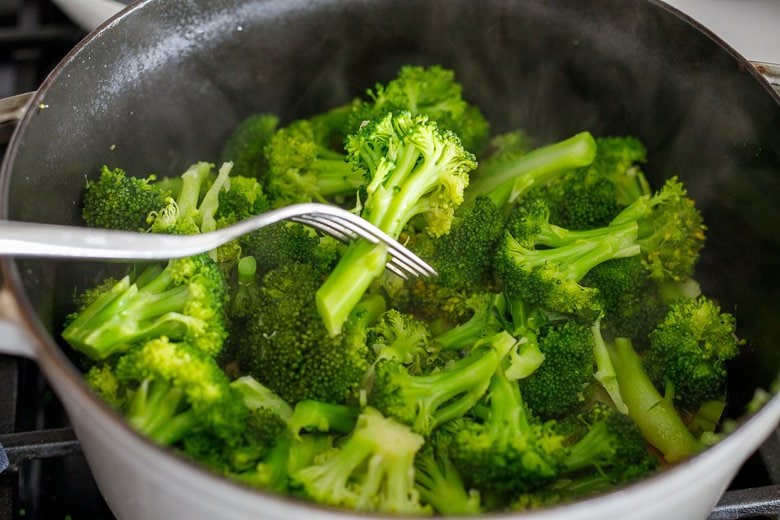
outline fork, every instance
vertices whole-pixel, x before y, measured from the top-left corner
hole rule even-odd
[[[372,224],[355,214],[338,207],[320,203],[300,203],[269,211],[215,231],[192,235],[178,235],[132,232],[60,225],[0,220],[0,256],[14,256],[122,260],[162,260],[189,256],[210,251],[245,234],[284,220],[297,222],[318,230],[343,242],[349,242],[361,238],[386,247],[389,258],[385,268],[403,278],[436,276],[436,271],[429,265],[394,239]]]

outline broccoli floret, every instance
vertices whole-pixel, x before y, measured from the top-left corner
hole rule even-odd
[[[254,178],[235,175],[235,167],[230,171],[230,175],[222,190],[218,194],[218,206],[214,216],[218,223],[218,227],[223,227],[249,218],[262,213],[270,209],[270,204],[260,183]]]
[[[464,302],[464,306],[473,313],[467,319],[433,338],[436,343],[446,350],[456,350],[470,347],[483,338],[491,336],[505,329],[505,323],[502,315],[505,309],[505,301],[503,295],[486,292],[481,292],[473,295]]]
[[[582,285],[597,289],[599,300],[603,306],[604,312],[601,322],[603,333],[615,338],[620,336],[633,338],[644,343],[648,334],[659,322],[667,310],[667,304],[662,296],[658,282],[650,277],[646,264],[640,254],[631,257],[609,260],[592,268],[582,280]]]
[[[414,484],[414,460],[425,439],[404,425],[383,416],[377,411],[368,407],[358,416],[355,428],[343,444],[322,461],[296,471],[291,477],[304,489],[306,495],[320,503],[362,511],[370,511],[405,514],[421,514],[431,512],[419,502],[419,493]]]
[[[447,233],[453,220],[454,210],[463,201],[463,191],[468,182],[468,172],[476,166],[474,157],[463,148],[455,134],[440,130],[435,123],[422,116],[414,116],[407,112],[393,113],[369,123],[356,133],[348,137],[347,150],[354,167],[365,169],[367,177],[366,196],[362,203],[361,216],[396,239],[410,220],[417,215],[425,216],[427,232],[434,236]],[[368,287],[384,270],[387,254],[385,247],[364,241],[351,243],[341,259],[317,292],[317,307],[330,335],[338,334],[349,313]]]
[[[263,183],[274,207],[286,206],[295,203],[316,201],[326,202],[340,195],[356,194],[358,189],[363,183],[363,172],[348,160],[344,149],[334,149],[329,142],[329,127],[302,118],[273,133],[265,148],[265,154],[268,164],[268,171],[263,177]]]
[[[333,238],[318,235],[315,231],[310,228],[294,222],[279,222],[243,236],[239,240],[243,254],[254,257],[261,272],[267,272],[292,263],[302,263],[310,265],[316,272],[323,274],[330,272],[338,260],[340,244]]]
[[[351,117],[353,129],[357,129],[365,121],[381,118],[390,112],[407,111],[414,115],[423,115],[436,122],[443,129],[449,130],[457,134],[467,150],[477,153],[484,147],[489,135],[489,125],[480,110],[463,99],[461,85],[456,79],[453,71],[439,66],[424,67],[414,66],[403,66],[396,77],[385,85],[378,84],[366,93],[370,100],[357,104],[355,111]]]
[[[649,346],[643,358],[643,366],[657,388],[667,388],[668,383],[673,385],[675,403],[689,407],[695,407],[707,401],[719,398],[724,392],[727,371],[726,363],[737,355],[742,342],[736,336],[734,315],[721,311],[720,306],[711,298],[701,296],[694,299],[682,299],[673,304],[664,318],[649,335]]]
[[[226,334],[226,321],[224,310],[227,294],[226,283],[217,265],[206,254],[169,261],[166,266],[150,265],[134,280],[128,275],[93,299],[90,304],[76,311],[61,335],[71,346],[95,360],[101,360],[159,336],[166,336],[173,340],[183,340],[213,357],[222,349]]]
[[[155,184],[156,177],[139,178],[128,176],[121,168],[111,169],[107,166],[102,166],[99,179],[87,181],[85,194],[82,204],[82,215],[87,225],[91,227],[132,231],[140,231],[149,227],[148,216],[164,207],[169,193]]]
[[[597,149],[595,158],[590,165],[567,173],[545,186],[544,197],[549,201],[553,221],[562,226],[572,229],[587,229],[607,225],[621,209],[640,197],[651,193],[649,186],[639,166],[646,161],[646,149],[640,141],[632,137],[602,137],[596,139]]]
[[[545,419],[560,418],[573,412],[591,397],[593,389],[593,376],[595,363],[594,352],[594,339],[590,326],[580,324],[571,320],[565,320],[561,322],[554,322],[542,328],[537,337],[539,347],[544,359],[537,369],[527,377],[520,380],[520,388],[526,404],[534,413]]]
[[[610,354],[612,358],[621,395],[628,411],[628,415],[637,426],[646,440],[660,451],[668,462],[675,462],[697,453],[702,447],[701,443],[694,438],[674,406],[671,399],[660,394],[643,368],[641,358],[636,352],[630,339],[626,338],[616,338],[614,344],[610,346]]]
[[[403,364],[390,360],[378,360],[375,365],[373,378],[369,383],[368,404],[376,408],[384,414],[412,427],[414,431],[426,435],[439,425],[449,420],[463,416],[483,395],[489,384],[491,376],[515,344],[516,339],[504,331],[476,343],[467,355],[427,374],[412,376]]]
[[[173,342],[163,335],[134,347],[118,359],[115,374],[122,391],[128,393],[122,409],[129,423],[153,440],[162,444],[173,444],[197,429],[205,429],[217,436],[229,437],[244,422],[246,410],[230,385],[228,378],[212,358],[185,342]]]
[[[640,254],[640,247],[636,245],[637,223],[633,222],[579,232],[566,230],[549,223],[549,215],[545,202],[535,198],[533,202],[526,205],[522,218],[517,218],[512,229],[514,236],[507,232],[503,241],[499,246],[495,262],[496,272],[509,296],[542,307],[547,310],[577,316],[591,322],[601,314],[602,308],[596,289],[586,287],[579,283],[592,268],[608,260]]]
[[[312,399],[340,403],[355,397],[368,366],[371,353],[365,342],[368,327],[386,309],[382,297],[368,297],[356,308],[339,336],[330,336],[322,323],[314,303],[314,295],[322,277],[308,265],[292,263],[270,271],[264,276],[260,285],[260,304],[256,314],[249,323],[249,333],[244,345],[237,351],[242,371],[250,374],[291,403],[304,399]]]
[[[482,511],[479,491],[472,489],[467,489],[462,478],[454,466],[447,452],[449,448],[446,441],[439,440],[445,435],[439,435],[435,432],[433,436],[417,455],[415,462],[415,482],[422,502],[432,507],[435,513],[443,515],[479,515]]]
[[[583,432],[569,448],[563,463],[564,472],[594,472],[606,478],[611,485],[625,484],[636,480],[648,474],[658,467],[658,459],[650,453],[640,431],[629,417],[602,403],[596,403],[587,410],[578,414],[574,420],[578,421]]]
[[[502,370],[497,370],[492,377],[485,398],[485,410],[476,418],[465,419],[458,424],[450,445],[449,456],[468,487],[478,489],[491,509],[503,506],[519,493],[532,490],[553,481],[559,474],[558,461],[563,454],[564,437],[558,434],[553,427],[553,423],[545,424],[534,419],[524,402],[518,384],[508,379]]]
[[[589,132],[582,132],[565,140],[526,152],[502,153],[482,161],[472,176],[472,182],[467,192],[467,200],[473,200],[480,196],[490,197],[498,207],[503,207],[508,202],[512,202],[520,198],[532,188],[542,186],[554,178],[573,169],[589,165],[594,159],[596,152],[596,143]]]
[[[374,351],[377,359],[388,359],[407,365],[412,372],[418,373],[422,371],[431,352],[431,335],[426,323],[416,319],[411,315],[402,313],[395,309],[390,309],[382,315],[368,331],[367,344]]]
[[[221,153],[222,162],[230,162],[234,163],[233,175],[251,178],[259,178],[267,168],[264,155],[264,148],[270,136],[276,131],[279,121],[276,115],[259,113],[251,115],[245,119],[237,126],[226,140]]]
[[[640,197],[619,213],[612,222],[612,226],[632,222],[639,223],[637,242],[641,247],[643,256],[649,268],[651,277],[658,280],[684,281],[692,274],[701,249],[704,245],[706,228],[701,215],[681,182],[674,176],[665,182],[662,188],[653,194]]]

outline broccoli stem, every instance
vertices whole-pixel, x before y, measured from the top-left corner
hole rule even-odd
[[[344,156],[334,152],[323,150],[315,161],[311,165],[312,170],[316,171],[317,177],[317,184],[320,196],[325,199],[340,195],[347,195],[355,192],[363,184],[363,179],[362,172],[354,169],[350,164],[346,162]]]
[[[162,445],[169,445],[177,441],[194,426],[195,422],[194,414],[187,412],[177,414],[177,409],[180,405],[185,393],[179,388],[167,381],[157,380],[144,380],[133,394],[125,415],[129,422],[139,431]]]
[[[618,382],[623,399],[628,409],[628,415],[640,430],[647,441],[661,451],[667,461],[672,462],[685,458],[699,451],[703,447],[693,436],[677,412],[671,400],[662,397],[649,378],[642,367],[641,359],[634,349],[631,340],[627,338],[616,338],[611,352],[617,375]]]
[[[607,346],[602,335],[600,326],[601,320],[599,319],[593,323],[592,329],[594,340],[594,357],[597,371],[594,374],[594,378],[598,381],[607,393],[618,411],[624,414],[628,414],[628,409],[621,394],[614,365]]]
[[[374,279],[378,277],[384,270],[387,259],[387,248],[382,245],[376,245],[366,241],[357,241],[350,245],[334,269],[323,283],[316,293],[316,302],[317,308],[330,335],[335,336],[341,332],[342,327],[352,310],[359,301]]]
[[[176,202],[180,216],[189,214],[197,209],[201,191],[204,182],[211,170],[211,164],[206,162],[198,162],[189,167],[181,176],[181,187]]]
[[[217,226],[214,216],[217,211],[219,204],[219,194],[225,186],[229,185],[229,175],[233,166],[233,162],[226,162],[219,169],[216,179],[202,199],[199,207],[201,232],[207,232],[215,230]]]
[[[561,173],[589,165],[595,157],[597,144],[589,132],[581,132],[565,140],[533,150],[512,161],[504,162],[499,161],[492,165],[485,164],[478,172],[468,191],[469,200],[480,196],[489,196],[497,206],[501,207],[521,196],[535,185],[542,184],[551,178]]]

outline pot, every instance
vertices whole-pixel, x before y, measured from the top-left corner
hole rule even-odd
[[[79,203],[86,177],[95,176],[102,164],[124,167],[131,174],[175,175],[196,160],[217,160],[220,144],[242,118],[253,112],[272,111],[285,121],[343,103],[376,82],[390,79],[402,64],[440,64],[455,70],[470,100],[482,107],[496,132],[523,127],[542,144],[588,129],[596,135],[634,134],[648,146],[647,174],[654,186],[673,173],[680,176],[699,205],[711,232],[696,275],[704,290],[737,316],[739,331],[749,342],[731,371],[729,414],[740,418],[738,428],[717,445],[650,478],[599,497],[518,517],[540,519],[628,518],[705,518],[744,461],[778,425],[780,397],[774,395],[751,417],[741,415],[757,387],[769,388],[780,368],[780,321],[775,319],[780,296],[780,277],[775,264],[780,252],[780,98],[753,67],[724,43],[672,8],[658,1],[582,0],[438,0],[423,2],[404,0],[180,0],[167,2],[148,0],[136,4],[91,34],[69,54],[33,96],[8,148],[0,176],[1,218],[34,222],[80,224]],[[121,418],[89,392],[56,337],[74,287],[90,287],[116,266],[86,262],[3,259],[1,343],[4,351],[34,358],[64,404],[101,491],[116,517],[139,519],[343,518],[347,515],[230,483],[150,443],[130,429]]]

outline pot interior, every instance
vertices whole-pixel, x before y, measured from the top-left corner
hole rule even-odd
[[[775,319],[780,299],[780,276],[775,266],[780,253],[780,103],[744,61],[659,2],[506,0],[425,2],[333,0],[312,2],[191,0],[186,2],[141,2],[124,17],[101,30],[71,56],[40,90],[40,105],[27,116],[8,152],[2,178],[2,216],[14,220],[80,224],[79,203],[86,178],[94,178],[104,163],[136,175],[177,175],[196,160],[218,161],[221,142],[241,119],[253,112],[274,112],[285,122],[345,102],[379,81],[391,79],[403,64],[438,64],[455,70],[468,98],[483,109],[495,132],[521,128],[542,144],[588,129],[595,135],[635,135],[648,146],[646,173],[655,187],[671,175],[679,175],[700,207],[709,228],[708,241],[696,275],[706,293],[718,298],[723,307],[736,315],[740,332],[750,342],[734,366],[730,389],[734,413],[738,414],[757,386],[768,386],[779,370],[780,320]],[[74,287],[86,288],[120,265],[26,260],[7,264],[8,272],[25,291],[42,327],[56,338],[64,315],[70,311]]]

